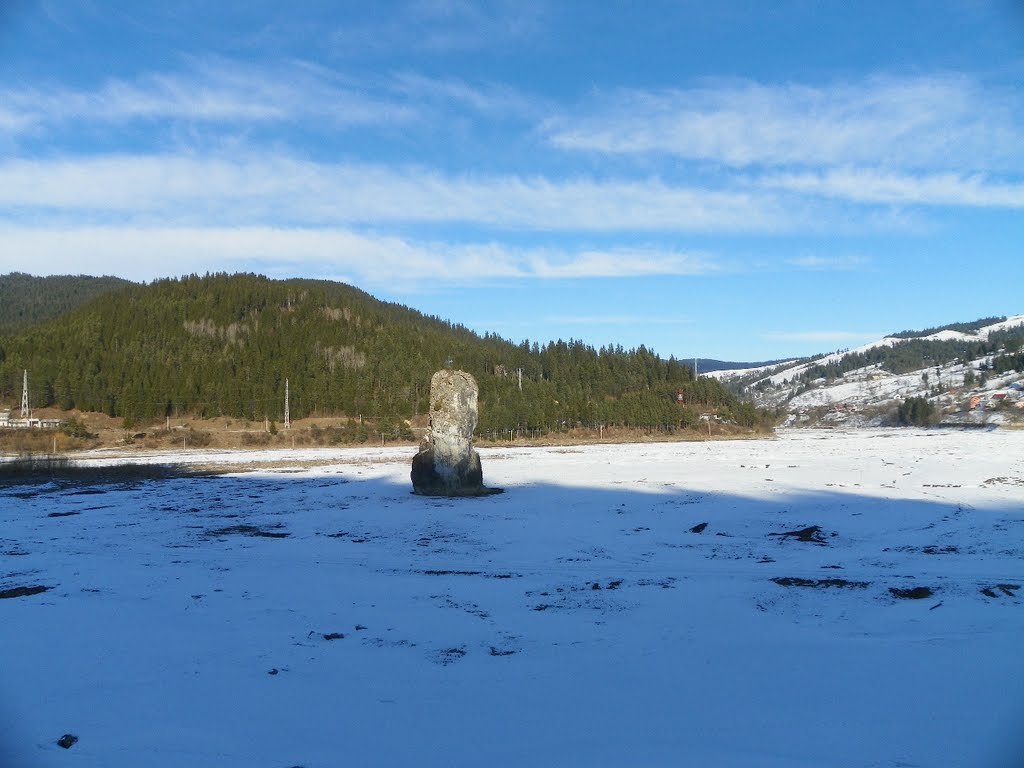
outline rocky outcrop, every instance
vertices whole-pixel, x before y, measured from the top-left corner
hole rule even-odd
[[[486,495],[501,491],[484,487],[479,453],[472,447],[472,437],[478,421],[478,387],[473,377],[464,371],[443,370],[435,373],[431,380],[430,403],[430,430],[413,460],[411,477],[415,494],[437,496],[473,496]]]

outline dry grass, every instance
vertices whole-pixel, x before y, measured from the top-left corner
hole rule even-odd
[[[269,430],[264,421],[249,421],[223,417],[207,419],[177,418],[133,425],[131,429],[125,429],[122,420],[98,413],[68,412],[49,409],[36,414],[44,418],[78,419],[93,437],[89,438],[72,438],[60,432],[36,430],[0,430],[0,455],[63,454],[90,449],[160,450],[204,448],[226,450],[238,450],[293,447],[382,445],[381,435],[369,421],[366,425],[365,442],[352,441],[349,419],[345,417],[310,418],[294,421],[288,431],[279,423]],[[706,425],[691,429],[682,429],[667,433],[640,428],[609,427],[602,431],[580,428],[533,437],[517,436],[512,440],[489,440],[478,434],[475,442],[480,446],[567,446],[604,443],[666,442],[764,438],[771,434],[751,429],[715,422],[710,437]],[[423,433],[421,416],[415,423],[417,436],[411,440],[386,437],[382,444],[415,446]],[[348,428],[350,436],[342,436]]]
[[[161,480],[180,477],[210,474],[209,470],[182,465],[162,464],[136,464],[128,463],[112,465],[94,466],[76,464],[67,456],[28,454],[0,463],[0,487],[4,487],[50,483],[81,486],[131,483],[146,480]]]

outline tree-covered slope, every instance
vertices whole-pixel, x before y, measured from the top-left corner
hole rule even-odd
[[[98,296],[125,288],[132,284],[128,281],[114,277],[73,276],[69,275],[38,277],[22,273],[0,274],[0,333],[15,333],[44,322],[77,308]]]
[[[359,290],[343,284],[309,280],[274,281],[257,275],[215,275],[160,281],[101,296],[81,308],[14,337],[0,338],[0,400],[15,402],[20,392],[22,369],[29,369],[33,402],[139,419],[182,413],[279,420],[283,416],[285,380],[289,382],[291,415],[362,415],[391,421],[427,412],[430,376],[448,361],[476,376],[481,388],[481,428],[552,427],[582,423],[642,425],[694,423],[700,410],[722,408],[742,422],[755,423],[759,417],[750,406],[739,404],[716,380],[694,379],[692,369],[675,359],[663,360],[647,349],[595,348],[573,341],[514,344],[491,334],[483,336],[400,305],[381,302]],[[685,406],[675,400],[681,390]]]

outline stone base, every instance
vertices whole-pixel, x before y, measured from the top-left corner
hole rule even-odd
[[[470,497],[491,495],[503,492],[503,489],[494,489],[485,487],[482,482],[482,472],[479,455],[476,450],[471,450],[468,456],[453,467],[444,466],[437,463],[434,450],[430,448],[425,448],[415,455],[412,464],[411,477],[414,494],[427,496]]]

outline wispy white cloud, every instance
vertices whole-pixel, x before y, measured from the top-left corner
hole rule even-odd
[[[844,168],[817,172],[783,173],[763,177],[757,182],[768,188],[808,195],[831,197],[863,203],[946,206],[1024,208],[1024,183],[1007,183],[993,180],[981,174],[942,173],[917,175],[868,169]]]
[[[116,123],[163,120],[209,123],[235,123],[245,125],[273,122],[299,123],[311,119],[327,120],[331,125],[352,125],[408,121],[416,115],[414,108],[388,96],[369,93],[367,88],[320,67],[293,61],[270,68],[239,64],[220,59],[197,59],[186,69],[176,72],[142,75],[134,79],[112,79],[93,89],[74,89],[58,86],[9,87],[0,89],[0,131],[15,132],[44,128],[76,121],[80,123]]]
[[[869,263],[869,259],[863,256],[849,255],[830,256],[824,255],[802,255],[785,260],[787,265],[809,270],[826,271],[830,270],[843,271],[861,268]]]
[[[456,78],[434,78],[413,72],[395,74],[387,83],[387,90],[402,95],[414,103],[435,102],[467,109],[489,116],[518,116],[535,120],[553,108],[546,100],[526,93],[520,90],[498,82],[471,82]]]
[[[494,228],[554,231],[700,231],[777,232],[815,225],[815,215],[776,199],[774,195],[673,186],[657,180],[551,180],[543,177],[444,175],[428,169],[317,163],[280,154],[229,158],[187,155],[121,155],[9,161],[0,165],[0,206],[24,219],[73,219],[84,216],[107,218],[139,218],[173,222],[312,224],[371,224],[431,222],[461,222]]]
[[[766,85],[749,81],[714,83],[690,89],[626,90],[609,93],[592,106],[549,120],[544,129],[551,143],[562,149],[621,154],[660,153],[736,167],[761,166],[865,164],[907,168],[947,167],[947,162],[978,170],[1024,168],[1024,110],[1019,93],[993,92],[962,76],[907,78],[875,78],[826,86]]]
[[[510,44],[521,43],[543,30],[544,4],[533,0],[493,0],[485,3],[466,0],[413,0],[409,2],[380,6],[384,11],[383,16],[361,24],[347,24],[332,31],[330,35],[333,45],[344,53],[389,52],[397,50],[442,53],[500,49]]]
[[[395,236],[363,234],[339,228],[199,227],[85,226],[57,228],[0,226],[0,240],[4,245],[0,270],[55,274],[81,273],[85,268],[94,274],[115,274],[137,280],[148,280],[163,276],[212,271],[262,271],[271,275],[300,273],[347,279],[359,284],[413,292],[424,286],[469,284],[496,279],[598,278],[659,275],[689,275],[716,269],[711,257],[671,253],[649,253],[639,260],[633,251],[584,252],[552,249],[519,249],[495,243],[458,244],[409,240]]]
[[[576,254],[570,261],[555,261],[540,253],[530,258],[531,271],[536,276],[549,278],[654,276],[659,275],[687,275],[704,274],[719,271],[718,266],[704,255],[666,252],[652,249],[641,250],[630,249],[626,250],[600,251],[589,250]]]

